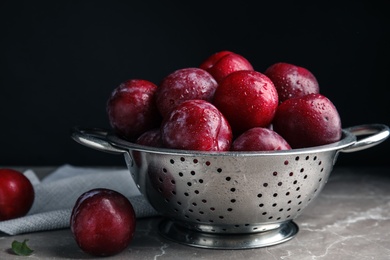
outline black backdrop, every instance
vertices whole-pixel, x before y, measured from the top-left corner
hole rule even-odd
[[[370,123],[382,123],[390,125],[389,115],[390,37],[388,1],[340,1],[335,4],[328,1],[313,1],[300,5],[292,1],[256,1],[243,1],[232,3],[221,1],[92,1],[0,1],[1,32],[0,65],[0,165],[57,165],[66,163],[82,165],[124,165],[123,157],[96,151],[78,144],[70,138],[70,128],[76,125],[109,128],[105,108],[106,100],[113,89],[126,79],[143,78],[157,83],[167,74],[179,68],[198,66],[208,55],[221,50],[230,50],[243,55],[252,63],[256,70],[262,72],[274,62],[283,61],[306,67],[314,73],[319,81],[322,93],[329,97],[338,108],[344,127]],[[389,165],[390,139],[378,146],[351,154],[342,154],[338,160],[337,165]]]

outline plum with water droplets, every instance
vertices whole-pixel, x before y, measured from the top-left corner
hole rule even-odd
[[[216,80],[219,84],[226,76],[236,71],[249,70],[253,71],[254,69],[251,63],[243,56],[239,54],[229,51],[221,51],[211,55],[203,61],[199,67],[209,72]]]
[[[315,76],[307,69],[303,67],[288,63],[283,62],[279,62],[272,65],[268,67],[264,73],[266,75],[271,79],[275,86],[278,92],[279,98],[279,102],[282,102],[290,98],[296,97],[300,97],[305,95],[314,93],[319,94],[319,85],[317,80]]]
[[[221,112],[211,103],[203,100],[188,100],[175,107],[162,123],[161,130],[163,145],[168,148],[189,150],[208,151],[228,151],[230,148],[232,140],[232,133],[231,128],[228,122]]]
[[[215,79],[207,71],[200,68],[182,68],[184,69],[179,69],[166,76],[161,82],[158,87],[155,100],[157,108],[163,117],[167,116],[172,109],[186,100],[196,99],[205,100],[210,102],[218,85]]]
[[[122,194],[113,190],[102,188],[97,188],[87,191],[79,196],[75,204],[71,213],[70,224],[71,231],[78,246],[85,252],[91,255],[98,256],[109,256],[117,254],[127,248],[134,236],[136,224],[136,217],[134,209],[130,201]]]
[[[256,127],[267,127],[271,123],[278,105],[278,95],[273,83],[266,75],[256,71],[238,71],[230,74],[221,82],[214,95],[213,104],[219,109],[229,122],[235,135],[238,135],[251,128]]]
[[[110,124],[116,134],[121,137],[127,140],[133,141],[140,135],[146,131],[158,127],[161,122],[161,118],[154,101],[154,97],[157,87],[155,84],[149,81],[140,79],[131,79],[122,83],[116,88],[112,92],[107,102],[106,108]]]
[[[341,121],[339,114],[335,106],[328,98],[321,94],[309,94],[302,97],[292,98],[285,101],[280,104],[276,112],[273,122],[273,129],[285,139],[289,143],[292,148],[302,148],[323,145],[335,142],[340,140],[342,134]]]

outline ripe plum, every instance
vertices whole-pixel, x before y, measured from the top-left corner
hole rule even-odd
[[[172,110],[163,122],[161,130],[163,145],[168,148],[189,150],[212,151],[226,151],[230,149],[232,138],[232,133],[230,125],[223,115],[215,106],[208,102],[203,100],[187,100],[182,103]]]

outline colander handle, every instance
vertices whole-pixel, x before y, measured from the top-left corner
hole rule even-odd
[[[116,154],[122,154],[128,151],[123,150],[114,146],[108,141],[107,136],[108,132],[106,130],[95,128],[85,128],[75,127],[72,128],[71,137],[77,142],[88,147],[101,151]]]
[[[366,125],[361,125],[350,127],[343,130],[345,130],[356,136],[361,136],[366,135],[367,137],[362,138],[358,140],[352,145],[342,149],[341,152],[353,152],[363,150],[369,148],[378,144],[382,142],[389,137],[390,132],[389,127],[383,124],[368,124]]]

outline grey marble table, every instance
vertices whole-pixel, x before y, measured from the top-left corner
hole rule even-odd
[[[321,194],[304,211],[294,222],[299,226],[299,233],[291,240],[281,244],[263,248],[238,250],[217,250],[197,248],[175,243],[161,237],[157,232],[157,228],[160,218],[150,218],[138,220],[135,236],[129,247],[121,253],[107,259],[236,259],[298,259],[302,260],[311,259],[351,259],[355,260],[372,259],[390,259],[390,168],[342,168],[336,166],[333,171],[329,180]],[[56,230],[11,236],[0,234],[0,259],[24,259],[11,253],[9,249],[13,240],[20,240],[29,239],[29,245],[36,251],[27,259],[88,259],[93,258],[82,252],[76,244],[69,229]],[[50,171],[50,167],[32,167],[41,177]]]

